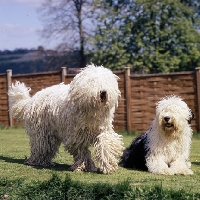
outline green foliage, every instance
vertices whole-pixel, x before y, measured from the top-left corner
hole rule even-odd
[[[199,11],[197,8],[200,6],[198,1],[164,0],[130,0],[113,1],[97,0],[97,4],[105,11],[99,21],[99,25],[96,34],[95,38],[93,38],[94,48],[94,54],[91,61],[95,63],[102,64],[107,67],[113,69],[122,69],[126,66],[132,66],[132,71],[139,73],[175,72],[180,71],[193,70],[200,65],[200,33],[197,31],[200,24],[198,17]]]
[[[32,182],[28,184],[25,184],[21,181],[16,180],[12,180],[0,179],[0,188],[1,188],[0,192],[1,196],[8,195],[12,199],[54,199],[58,200],[67,199],[96,199],[123,199],[131,193],[132,193],[132,189],[128,181],[125,181],[114,185],[97,183],[95,184],[89,184],[77,181],[72,180],[69,175],[66,175],[65,179],[63,180],[54,173],[49,180],[37,182]]]
[[[166,199],[171,200],[177,199],[181,200],[190,199],[198,199],[200,196],[198,193],[190,194],[183,190],[176,191],[172,190],[164,190],[162,185],[156,185],[150,188],[146,187],[132,187],[128,180],[116,184],[100,183],[90,184],[77,181],[73,181],[68,174],[63,181],[58,175],[54,174],[49,180],[36,182],[32,182],[28,184],[25,183],[21,180],[9,180],[4,178],[0,178],[0,193],[1,199],[7,198],[12,199],[26,199],[33,200],[38,199],[42,200],[51,199],[62,200],[66,199],[71,200],[77,199],[76,200],[82,199],[87,200],[126,200],[130,199],[151,200],[159,200]]]
[[[0,179],[0,199],[2,199],[6,197],[6,195],[14,193],[12,192],[18,188],[20,188],[24,181],[25,180],[18,178],[20,179],[10,180],[8,178],[2,177]]]

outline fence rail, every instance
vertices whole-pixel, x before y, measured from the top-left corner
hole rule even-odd
[[[130,75],[130,68],[127,68],[123,71],[113,71],[120,78],[118,82],[121,93],[121,98],[115,113],[114,123],[113,124],[116,131],[129,131],[145,132],[149,127],[151,122],[155,116],[155,110],[156,104],[163,96],[174,94],[182,97],[196,116],[192,122],[192,127],[195,132],[199,132],[200,130],[200,68],[196,68],[196,72],[186,72],[163,74]],[[12,82],[19,81],[24,82],[27,86],[32,88],[31,95],[44,88],[63,82],[69,84],[75,75],[67,74],[67,70],[64,66],[61,71],[43,73],[20,75],[12,75],[12,70],[7,70],[6,74],[0,74],[0,125],[9,126],[20,124],[11,117],[8,111],[9,109],[8,98],[7,91]]]

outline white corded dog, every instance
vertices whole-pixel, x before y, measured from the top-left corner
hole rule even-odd
[[[174,175],[175,174],[182,174],[186,175],[193,174],[192,170],[190,169],[191,165],[189,161],[189,156],[191,141],[192,134],[192,130],[190,124],[191,119],[194,117],[193,114],[186,104],[181,98],[177,96],[172,95],[164,98],[159,101],[157,105],[156,112],[156,116],[152,123],[150,128],[147,132],[136,138],[128,148],[124,152],[121,160],[119,165],[126,168],[134,168],[142,170],[147,170],[150,172],[158,174]]]
[[[31,98],[29,94],[30,88],[26,87],[23,83],[17,82],[13,84],[8,93],[11,107],[10,111],[15,118],[24,121],[25,128],[27,133],[30,138],[31,153],[30,157],[24,162],[30,165],[35,165],[48,166],[53,164],[52,160],[55,156],[62,142],[66,150],[74,157],[74,163],[70,169],[74,171],[96,171],[97,169],[91,157],[89,149],[90,144],[94,146],[95,159],[101,171],[106,174],[114,172],[118,166],[118,156],[122,156],[123,146],[122,137],[114,132],[112,124],[114,116],[115,108],[118,104],[118,100],[120,96],[120,92],[118,88],[117,76],[112,73],[112,71],[101,66],[95,66],[92,64],[85,68],[78,74],[77,74],[69,85],[59,84],[42,90],[38,92]]]

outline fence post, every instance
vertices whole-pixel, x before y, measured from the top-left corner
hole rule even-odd
[[[125,89],[126,105],[126,111],[127,127],[126,125],[127,132],[129,132],[130,133],[132,128],[131,125],[131,92],[130,77],[130,69],[131,68],[127,67],[125,69]]]
[[[199,133],[200,129],[200,67],[196,68],[195,67],[196,73],[196,79],[197,93],[197,107],[198,113],[197,111],[198,114],[197,119],[198,127],[197,125],[198,130],[197,130]]]
[[[65,83],[65,79],[67,72],[66,67],[62,67],[62,75],[61,80],[64,84]]]
[[[7,93],[12,83],[12,71],[13,70],[9,69],[7,71]],[[8,98],[8,107],[9,113],[8,111],[9,115],[9,126],[12,127],[13,125],[13,120],[10,110],[9,95]]]

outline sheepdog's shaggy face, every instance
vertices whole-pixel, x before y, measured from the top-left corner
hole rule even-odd
[[[173,96],[168,96],[162,99],[157,104],[156,113],[156,117],[159,124],[159,126],[162,131],[166,136],[170,136],[172,135],[177,136],[177,134],[181,134],[182,133],[184,128],[188,125],[193,117],[194,117],[192,112],[191,111],[188,107],[186,103],[179,97],[172,95]]]
[[[92,64],[83,69],[80,73],[75,76],[73,80],[70,84],[70,88],[69,92],[70,96],[70,101],[76,102],[76,105],[80,103],[80,106],[84,106],[86,110],[88,106],[91,110],[91,108],[107,107],[110,109],[116,106],[117,106],[119,97],[120,97],[120,92],[118,88],[118,81],[117,83],[118,78],[114,73],[113,75],[112,71],[106,68],[102,67],[97,67]]]

